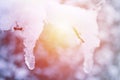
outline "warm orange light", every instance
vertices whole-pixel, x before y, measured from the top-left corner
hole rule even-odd
[[[73,29],[70,25],[64,23],[62,24],[53,24],[47,23],[49,24],[46,24],[44,29],[42,39],[45,39],[43,40],[47,42],[44,43],[49,44],[50,44],[50,46],[54,45],[57,46],[68,47],[72,47],[80,44],[81,42],[75,33]]]

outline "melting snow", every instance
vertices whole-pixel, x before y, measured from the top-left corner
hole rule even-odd
[[[84,42],[80,47],[84,55],[84,70],[85,72],[89,72],[92,68],[93,64],[93,53],[95,48],[99,46],[98,31],[98,26],[96,20],[97,16],[97,12],[96,12],[92,10],[85,10],[81,8],[65,5],[57,3],[52,3],[52,1],[48,3],[47,2],[43,1],[43,2],[36,1],[30,0],[32,1],[27,0],[25,1],[23,0],[19,1],[11,0],[7,0],[11,3],[7,3],[7,1],[1,0],[0,3],[1,4],[0,7],[0,30],[10,30],[14,31],[14,27],[16,26],[16,23],[14,22],[17,22],[19,26],[23,28],[23,30],[19,30],[14,32],[16,32],[21,36],[22,36],[24,40],[25,50],[24,48],[25,54],[25,62],[29,69],[34,69],[35,65],[34,49],[35,45],[35,44],[41,33],[44,27],[44,21],[51,23],[56,26],[60,25],[58,24],[64,24],[62,23],[68,24],[72,31],[73,26],[74,27],[81,33],[81,37],[83,38]],[[76,42],[72,42],[75,43],[76,45],[79,43],[74,40]],[[73,35],[73,34],[74,33],[70,34]],[[74,38],[76,39],[77,38],[73,37]],[[45,2],[45,6],[44,3]],[[74,36],[76,36],[75,34]]]

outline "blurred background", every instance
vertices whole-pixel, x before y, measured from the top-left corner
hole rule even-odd
[[[99,26],[99,30],[100,32],[99,36],[101,40],[100,46],[95,50],[94,55],[94,66],[92,72],[88,74],[83,71],[81,66],[79,65],[83,62],[82,61],[75,64],[70,65],[65,63],[63,59],[63,62],[59,62],[57,54],[50,54],[45,50],[40,42],[38,42],[39,44],[35,49],[36,65],[36,67],[33,71],[29,70],[25,64],[24,59],[24,50],[23,52],[24,47],[22,38],[15,35],[14,32],[9,31],[0,31],[0,80],[120,80],[120,1],[118,0],[106,0],[106,2],[102,7],[102,8],[99,12],[97,20]],[[75,5],[79,7],[82,7],[86,9],[90,7],[91,5],[95,5],[99,0],[89,0],[88,4],[87,2],[86,4],[87,0],[59,0],[61,4],[71,4]],[[74,53],[73,57],[75,55]]]

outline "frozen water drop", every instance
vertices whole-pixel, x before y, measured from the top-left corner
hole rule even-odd
[[[35,68],[35,57],[32,55],[25,55],[25,62],[29,69],[32,70]]]
[[[93,65],[93,60],[87,60],[89,61],[85,61],[83,65],[83,69],[85,73],[90,73],[92,71]]]

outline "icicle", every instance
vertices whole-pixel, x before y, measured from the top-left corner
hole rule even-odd
[[[93,51],[85,49],[87,50],[85,51],[84,52],[84,58],[83,69],[85,73],[90,73],[92,70],[94,64],[93,57]]]
[[[45,14],[44,7],[42,3],[40,5],[36,2],[32,2],[29,4],[28,2],[28,6],[25,8],[25,11],[24,9],[22,14],[19,14],[24,18],[22,19],[20,16],[21,21],[20,19],[20,21],[24,23],[22,24],[21,24],[24,28],[22,33],[21,36],[22,36],[24,40],[25,50],[24,48],[25,54],[25,62],[29,69],[32,70],[35,68],[35,62],[34,49],[36,42],[38,39],[43,29],[44,24],[43,22],[45,19],[46,14],[45,16]],[[23,22],[23,20],[24,19],[25,22]],[[25,23],[27,24],[24,24]]]
[[[11,29],[15,21],[17,20],[20,26],[22,26],[22,28],[15,27],[14,29],[18,31],[23,38],[24,40],[25,50],[24,48],[25,54],[25,62],[29,69],[32,70],[34,69],[35,65],[34,49],[36,42],[40,35],[43,29],[43,20],[45,19],[49,20],[47,21],[57,26],[64,23],[67,24],[69,24],[69,27],[71,27],[71,32],[73,32],[72,27],[75,26],[74,32],[76,33],[72,35],[75,35],[75,37],[72,37],[73,39],[71,40],[71,37],[69,38],[67,38],[74,42],[71,45],[75,44],[76,45],[78,44],[77,40],[73,40],[77,36],[82,42],[84,42],[81,48],[82,48],[84,56],[84,71],[88,73],[92,69],[93,63],[93,54],[94,50],[99,44],[99,39],[97,38],[98,32],[98,26],[96,20],[96,16],[98,15],[94,12],[96,11],[89,10],[85,10],[81,8],[66,5],[62,5],[57,3],[48,2],[47,7],[44,7],[43,3],[43,2],[45,1],[46,3],[47,1],[47,0],[41,0],[42,2],[39,2],[39,0],[25,0],[27,1],[25,3],[24,0],[22,0],[21,3],[17,2],[17,1],[13,4],[16,4],[16,2],[21,5],[10,12],[10,14],[4,14],[0,13],[2,16],[0,20],[0,30],[7,30]],[[45,11],[44,13],[44,9],[46,9],[47,13]],[[80,32],[81,34],[79,35],[78,33]],[[47,15],[47,19],[46,17],[46,13]],[[17,4],[15,7],[18,6]],[[77,31],[75,30],[76,28],[77,30]],[[70,40],[66,41],[68,42]],[[63,31],[62,28],[61,30]],[[7,7],[9,7],[8,5]],[[82,41],[83,39],[84,41]],[[69,42],[71,43],[73,42]]]
[[[25,50],[24,48],[25,54],[25,62],[29,69],[32,70],[33,70],[35,66],[34,67],[35,63],[35,58],[33,52],[34,54],[33,49],[35,45],[36,40],[31,38],[32,39],[28,38],[30,39],[26,38],[24,40]]]
[[[36,42],[40,35],[42,31],[43,25],[44,24],[40,22],[40,24],[36,24],[39,26],[33,25],[30,26],[32,27],[28,26],[27,29],[24,30],[22,36],[23,34],[24,39],[24,43],[25,47],[24,52],[25,50],[25,62],[29,69],[32,70],[34,69],[35,65],[35,60],[34,53],[34,49]]]

